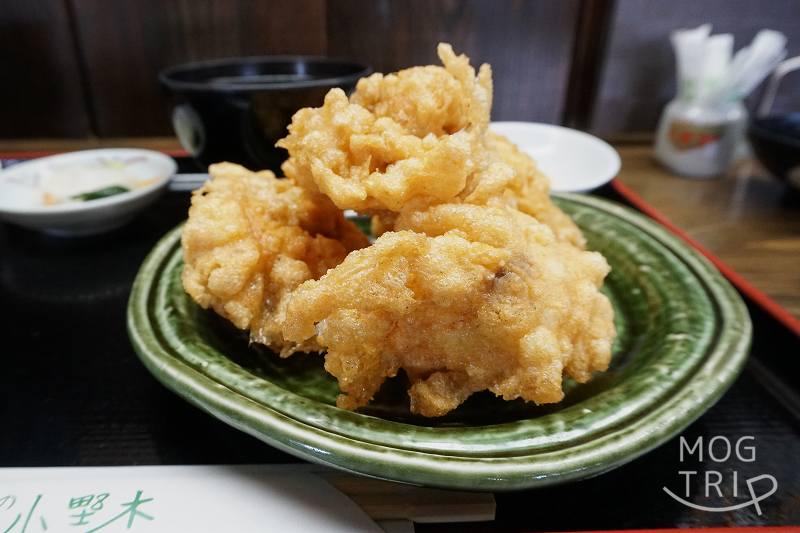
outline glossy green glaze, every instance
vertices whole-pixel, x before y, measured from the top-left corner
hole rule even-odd
[[[655,223],[625,207],[592,197],[563,195],[557,201],[578,223],[589,241],[589,248],[601,251],[613,267],[604,288],[614,304],[618,332],[611,368],[587,384],[565,383],[566,399],[558,405],[537,406],[520,401],[505,402],[487,393],[477,394],[448,416],[431,420],[409,414],[404,385],[399,379],[388,382],[370,406],[359,413],[336,409],[337,382],[324,371],[320,354],[298,354],[284,360],[248,342],[247,335],[194,304],[179,283],[182,264],[178,228],[163,238],[144,263],[132,289],[128,315],[130,337],[143,362],[160,381],[183,397],[228,423],[271,444],[303,458],[374,477],[441,487],[489,490],[520,489],[590,476],[630,461],[679,432],[717,400],[735,378],[746,357],[752,328],[743,301],[711,264]]]

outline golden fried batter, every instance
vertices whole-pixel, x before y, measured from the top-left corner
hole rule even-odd
[[[412,201],[423,204],[440,203],[454,196],[463,189],[468,175],[474,170],[473,143],[470,133],[464,131],[438,138],[432,134],[421,138],[409,133],[391,118],[377,117],[359,105],[351,104],[341,89],[333,89],[327,94],[322,108],[306,108],[297,112],[289,129],[290,134],[277,144],[289,151],[290,157],[282,167],[287,177],[308,190],[325,194],[341,209],[352,209],[363,212],[387,210],[397,211]]]
[[[335,208],[328,199],[320,195],[315,196],[286,180],[279,180],[269,171],[254,173],[230,162],[210,166],[211,180],[193,194],[189,217],[181,233],[185,265],[182,278],[185,290],[204,308],[210,307],[241,329],[249,329],[253,340],[287,354],[297,349],[317,349],[313,339],[308,339],[300,346],[284,341],[280,331],[288,296],[303,281],[317,278],[341,262],[350,251],[368,245],[365,236]]]
[[[449,201],[463,190],[481,155],[482,136],[488,124],[492,92],[490,67],[484,65],[477,76],[465,56],[456,56],[449,45],[439,45],[439,54],[445,67],[416,67],[385,76],[377,74],[360,81],[351,101],[338,89],[329,92],[322,107],[302,109],[295,114],[287,136],[277,144],[288,150],[290,156],[282,168],[288,177],[307,189],[324,193],[341,209],[352,209],[367,213],[395,212],[410,204],[424,206]]]
[[[398,218],[396,225],[399,230],[408,229],[434,236],[445,234],[456,234],[472,241],[512,250],[517,258],[524,258],[518,265],[528,272],[534,272],[542,287],[528,295],[536,306],[542,306],[540,298],[545,298],[544,306],[558,307],[565,322],[561,323],[562,332],[569,330],[573,351],[565,367],[566,373],[578,382],[586,382],[593,372],[606,369],[610,360],[612,343],[616,333],[613,321],[613,309],[609,301],[599,290],[610,269],[604,257],[596,252],[588,252],[557,239],[550,228],[524,213],[509,207],[484,207],[460,204],[446,204],[433,207],[425,211],[408,212]],[[552,312],[539,308],[546,314]]]
[[[546,403],[561,401],[564,375],[583,383],[608,366],[615,332],[610,301],[598,290],[610,268],[599,253],[583,251],[584,239],[576,225],[550,199],[548,181],[531,159],[503,137],[488,130],[492,98],[491,70],[484,64],[476,74],[465,55],[456,56],[447,44],[437,48],[443,66],[425,66],[362,79],[350,99],[339,89],[330,90],[322,107],[297,111],[286,138],[278,143],[290,153],[283,168],[288,180],[277,180],[271,172],[254,173],[228,163],[211,166],[212,180],[193,196],[189,219],[183,231],[185,289],[202,306],[212,308],[240,328],[250,330],[252,339],[290,356],[294,351],[326,351],[325,368],[338,379],[341,393],[336,404],[350,410],[368,404],[385,380],[403,370],[409,379],[411,411],[427,416],[444,416],[476,391],[488,390],[504,398]],[[379,236],[372,246],[339,210],[352,209],[371,215]]]
[[[492,86],[491,69],[488,64],[483,64],[476,75],[466,55],[456,56],[449,44],[441,43],[436,50],[445,68],[433,66],[412,67],[389,75],[377,73],[360,80],[351,98],[352,103],[360,105],[379,117],[390,117],[408,132],[420,137],[430,134],[438,136],[449,135],[468,128],[484,131],[488,125],[492,101]]]
[[[539,403],[558,402],[562,397],[562,374],[582,382],[608,365],[614,330],[610,302],[597,290],[609,269],[601,255],[558,242],[549,228],[515,209],[457,204],[447,204],[400,215],[395,226],[412,230],[385,233],[368,248],[349,254],[343,263],[318,280],[305,282],[293,293],[286,315],[284,337],[300,344],[314,338],[327,350],[325,369],[338,378],[341,392],[337,405],[351,410],[368,403],[385,379],[404,369],[410,380],[411,411],[427,416],[440,416],[452,410],[474,392],[487,389],[506,399],[522,398]]]
[[[361,80],[349,101],[341,90],[330,91],[322,108],[301,110],[294,116],[289,135],[277,144],[289,150],[290,158],[282,167],[288,177],[309,190],[327,194],[340,209],[352,209],[375,216],[374,230],[378,234],[392,229],[392,222],[399,211],[424,209],[431,205],[460,202],[482,205],[509,205],[535,217],[552,228],[558,238],[582,248],[585,243],[577,226],[553,204],[549,196],[549,183],[530,158],[503,137],[488,131],[492,97],[491,68],[483,64],[477,75],[465,55],[456,56],[449,45],[439,44],[438,52],[444,66],[413,67],[390,75],[375,74]]]
[[[538,169],[532,159],[504,137],[489,131],[485,136],[485,150],[477,164],[478,170],[469,176],[465,188],[451,201],[477,205],[506,206],[514,208],[537,219],[551,228],[559,240],[570,243],[582,250],[585,246],[585,239],[576,224],[554,204],[549,195],[549,181]],[[379,235],[394,228],[398,213],[385,211],[373,214],[373,233]],[[399,213],[425,209],[417,202],[406,203]]]
[[[513,171],[512,177],[501,186],[502,178],[493,180],[490,176],[499,171],[489,166],[477,180],[477,189],[467,194],[462,193],[462,197],[469,203],[481,205],[501,203],[515,208],[534,217],[551,228],[559,240],[571,243],[581,248],[585,248],[585,239],[576,224],[554,204],[549,195],[550,189],[549,179],[540,171],[532,159],[504,136],[488,131],[485,137],[486,145],[493,159],[498,160],[510,166]]]

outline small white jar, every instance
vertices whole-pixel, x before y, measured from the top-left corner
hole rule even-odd
[[[732,101],[714,105],[705,105],[682,98],[679,95],[666,106],[662,114],[657,131],[655,145],[655,153],[658,160],[672,171],[688,177],[699,178],[711,178],[724,174],[732,162],[738,146],[742,142],[748,113],[740,100]]]

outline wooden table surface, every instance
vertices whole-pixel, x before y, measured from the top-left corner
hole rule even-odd
[[[752,161],[741,161],[726,176],[708,180],[696,180],[679,177],[666,170],[653,159],[651,145],[622,145],[617,147],[622,157],[622,168],[618,179],[747,280],[786,309],[796,318],[800,318],[800,194],[768,176],[760,166]]]
[[[725,177],[708,180],[694,180],[682,178],[670,173],[653,160],[651,146],[647,144],[617,144],[622,160],[622,169],[619,175],[620,181],[740,274],[748,281],[786,309],[796,318],[800,318],[800,195],[767,176],[758,165],[750,161],[742,161]],[[142,147],[163,150],[176,150],[181,148],[173,138],[126,138],[96,140],[0,140],[0,152],[37,151],[63,151],[108,146]]]

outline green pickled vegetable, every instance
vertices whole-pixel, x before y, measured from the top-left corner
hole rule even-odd
[[[371,218],[362,216],[358,216],[351,219],[354,223],[365,235],[370,236],[371,234]]]
[[[99,199],[108,197],[127,192],[131,189],[123,186],[110,186],[104,188],[89,192],[79,194],[71,197],[71,199],[86,201]]]

